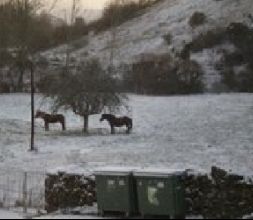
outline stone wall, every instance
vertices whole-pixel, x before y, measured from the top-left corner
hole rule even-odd
[[[56,174],[51,174],[47,176],[45,183],[45,208],[48,213],[54,212],[60,209],[72,208],[86,206],[93,206],[96,201],[96,190],[95,181],[93,178],[79,175],[60,173]]]
[[[245,216],[249,215],[253,213],[253,182],[249,180],[246,181],[242,176],[230,174],[223,170],[215,167],[213,167],[210,175],[187,174],[185,180],[186,192],[187,214],[190,215],[200,215],[208,219],[228,219],[241,218]]]

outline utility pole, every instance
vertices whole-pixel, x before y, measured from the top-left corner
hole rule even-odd
[[[34,99],[35,94],[34,77],[34,66],[31,60],[30,62],[30,72],[31,88],[31,144],[30,142],[31,146],[31,150],[30,148],[31,151],[35,151],[34,138],[35,140],[35,113],[34,115],[35,111],[35,97]]]

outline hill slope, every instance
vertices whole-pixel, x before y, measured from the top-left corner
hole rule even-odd
[[[112,33],[112,31],[107,31],[97,35],[91,35],[83,40],[84,44],[80,47],[73,48],[73,55],[78,59],[85,59],[89,57],[98,57],[107,66],[109,62],[111,53],[113,47],[114,61],[115,66],[123,63],[131,64],[142,54],[163,54],[169,52],[173,54],[177,54],[181,52],[185,45],[190,42],[200,34],[215,29],[222,27],[226,27],[233,22],[241,22],[251,26],[253,25],[252,17],[253,11],[253,7],[252,0],[170,0],[166,0],[145,11],[142,16],[133,19],[120,26]],[[228,43],[190,55],[192,60],[196,60],[202,67],[205,73],[205,82],[209,90],[215,82],[219,81],[219,75],[214,67],[216,61],[222,57],[220,50],[233,50],[233,46]],[[193,14],[198,11],[205,14],[207,19],[205,23],[199,27],[193,28],[189,25],[189,20]],[[65,51],[64,46],[48,52],[47,51],[46,55],[53,58],[56,54],[60,60],[62,57],[62,52]],[[170,46],[164,39],[164,35],[171,35],[171,41]],[[114,42],[112,45],[112,38]]]

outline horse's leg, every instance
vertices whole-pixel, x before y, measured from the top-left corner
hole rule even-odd
[[[111,134],[115,134],[115,129],[113,125],[111,125]]]
[[[130,134],[133,129],[133,121],[134,120],[130,119],[129,124],[129,132]]]
[[[64,127],[64,123],[62,122],[60,122],[62,126],[62,131],[66,130],[65,129]]]
[[[127,134],[130,134],[131,130],[132,130],[133,126],[132,122],[126,124],[127,128]]]
[[[66,130],[66,126],[65,121],[64,119],[61,123],[62,125],[62,130],[65,131]]]
[[[129,134],[130,134],[131,127],[128,125],[127,124],[127,129],[126,133]]]
[[[49,123],[45,122],[45,131],[49,131]]]

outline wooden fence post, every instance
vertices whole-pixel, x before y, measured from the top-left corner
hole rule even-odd
[[[24,173],[23,188],[23,210],[24,214],[27,214],[27,195],[28,197],[27,192],[27,172]]]

